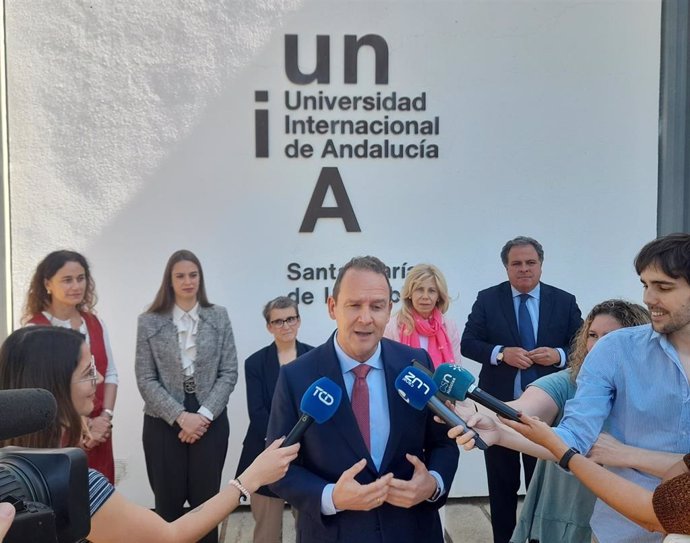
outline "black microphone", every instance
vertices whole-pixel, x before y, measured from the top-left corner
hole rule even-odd
[[[291,445],[300,441],[305,432],[314,421],[321,424],[329,419],[334,415],[338,408],[342,397],[342,389],[333,381],[326,377],[321,377],[310,386],[305,392],[301,400],[300,409],[302,412],[298,421],[282,443],[281,447],[286,447]]]
[[[463,400],[467,397],[472,399],[503,417],[520,423],[519,412],[493,396],[485,392],[474,384],[475,378],[470,372],[463,368],[450,364],[445,363],[438,366],[434,374],[433,380],[442,392],[458,400]]]
[[[426,406],[435,414],[451,427],[462,426],[466,432],[468,428],[463,420],[453,411],[446,406],[436,395],[438,388],[431,377],[417,367],[410,366],[402,371],[398,376],[395,382],[396,389],[403,400],[416,409],[421,410]],[[475,431],[475,444],[478,449],[486,450],[487,445]]]
[[[54,423],[57,409],[55,397],[48,391],[38,388],[0,390],[0,396],[0,440],[6,440],[42,430]]]

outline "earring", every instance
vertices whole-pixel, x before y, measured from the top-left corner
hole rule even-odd
[[[46,287],[46,291],[49,296],[53,295],[52,294],[51,290],[47,288]]]

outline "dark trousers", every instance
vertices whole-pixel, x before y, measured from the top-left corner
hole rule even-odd
[[[499,446],[491,446],[484,452],[489,492],[489,498],[493,536],[494,543],[509,543],[511,537],[516,525],[516,515],[518,498],[517,494],[520,486],[520,456],[522,456],[526,487],[530,483],[536,464],[536,458]]]
[[[166,521],[171,522],[183,515],[185,502],[193,509],[219,492],[223,467],[226,457],[229,434],[229,425],[226,409],[211,424],[205,435],[198,441],[190,445],[181,442],[178,437],[181,428],[176,424],[171,427],[162,419],[145,415],[143,429],[143,444],[148,478],[155,497],[155,510]],[[194,413],[200,408],[194,394],[187,394],[185,400],[185,410]],[[218,529],[214,529],[199,541],[205,543],[218,543]]]

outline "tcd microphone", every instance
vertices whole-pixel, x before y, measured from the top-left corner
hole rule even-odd
[[[305,392],[301,400],[300,408],[301,412],[300,418],[283,442],[281,447],[286,447],[291,445],[300,441],[305,432],[314,421],[321,424],[328,420],[334,415],[338,408],[342,397],[342,389],[333,381],[326,377],[321,377],[310,386]]]

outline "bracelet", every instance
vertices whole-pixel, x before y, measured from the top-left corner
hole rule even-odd
[[[104,414],[109,417],[111,421],[114,417],[114,411],[111,409],[107,409],[107,408],[102,410],[103,414]]]
[[[240,492],[240,499],[239,497],[240,502],[245,501],[249,499],[250,495],[249,491],[243,486],[239,478],[229,480],[229,484],[237,488]]]
[[[570,471],[568,466],[570,461],[572,457],[581,453],[576,449],[572,447],[566,451],[562,457],[558,462],[559,466],[566,471]]]

